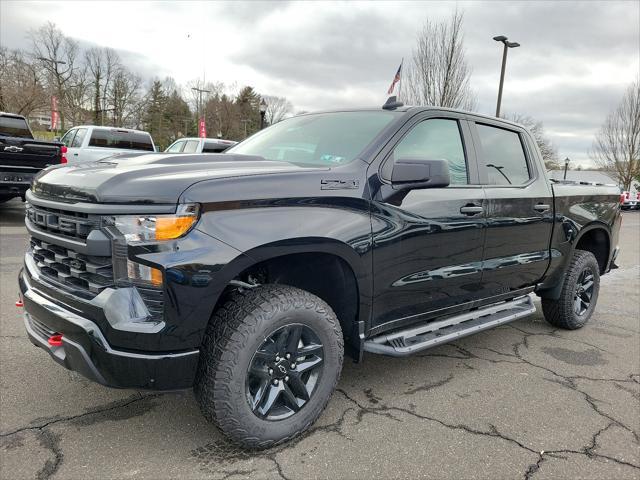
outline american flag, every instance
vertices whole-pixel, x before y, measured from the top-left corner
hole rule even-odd
[[[392,94],[396,84],[400,81],[402,66],[402,61],[388,90],[388,95]]]

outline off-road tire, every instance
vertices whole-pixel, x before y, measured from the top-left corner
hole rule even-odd
[[[558,299],[543,298],[541,302],[544,316],[548,323],[559,328],[571,330],[582,328],[588,321],[592,315],[596,305],[598,297],[600,280],[599,272],[600,267],[595,257],[591,252],[580,250],[575,250],[566,273],[560,295]],[[582,315],[578,315],[574,308],[574,302],[580,276],[587,268],[592,272],[594,277],[593,291],[589,307]]]
[[[324,301],[308,292],[294,287],[271,284],[232,293],[229,299],[214,313],[206,332],[194,388],[197,401],[204,416],[218,427],[228,438],[246,448],[257,449],[268,448],[289,440],[304,432],[321,414],[335,389],[342,367],[344,346],[341,328],[334,312]],[[272,421],[259,418],[251,409],[246,396],[247,369],[257,349],[270,333],[292,321],[312,328],[322,342],[324,349],[324,363],[322,374],[308,403],[292,416],[282,420]]]

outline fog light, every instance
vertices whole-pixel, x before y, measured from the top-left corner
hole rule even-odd
[[[146,283],[157,287],[162,286],[163,282],[162,271],[158,269],[137,263],[127,259],[127,271],[129,279],[136,283]]]

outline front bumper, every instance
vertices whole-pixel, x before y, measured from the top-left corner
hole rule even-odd
[[[30,276],[24,269],[20,274],[19,285],[24,304],[24,320],[27,333],[32,343],[48,352],[57,363],[103,385],[119,388],[136,388],[154,390],[173,390],[189,388],[193,385],[199,356],[199,350],[173,353],[154,353],[117,350],[111,347],[96,324],[67,307],[61,302],[50,297],[43,291],[38,289],[38,279]],[[51,346],[48,341],[52,334],[62,334],[62,346]]]

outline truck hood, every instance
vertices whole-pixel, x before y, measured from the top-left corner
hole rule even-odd
[[[43,171],[35,180],[32,189],[34,195],[69,202],[119,203],[171,204],[177,202],[182,192],[195,183],[212,179],[273,174],[324,169],[297,166],[290,163],[266,160],[261,157],[235,154],[203,155],[147,154],[145,155],[121,155],[96,162],[55,167]]]

